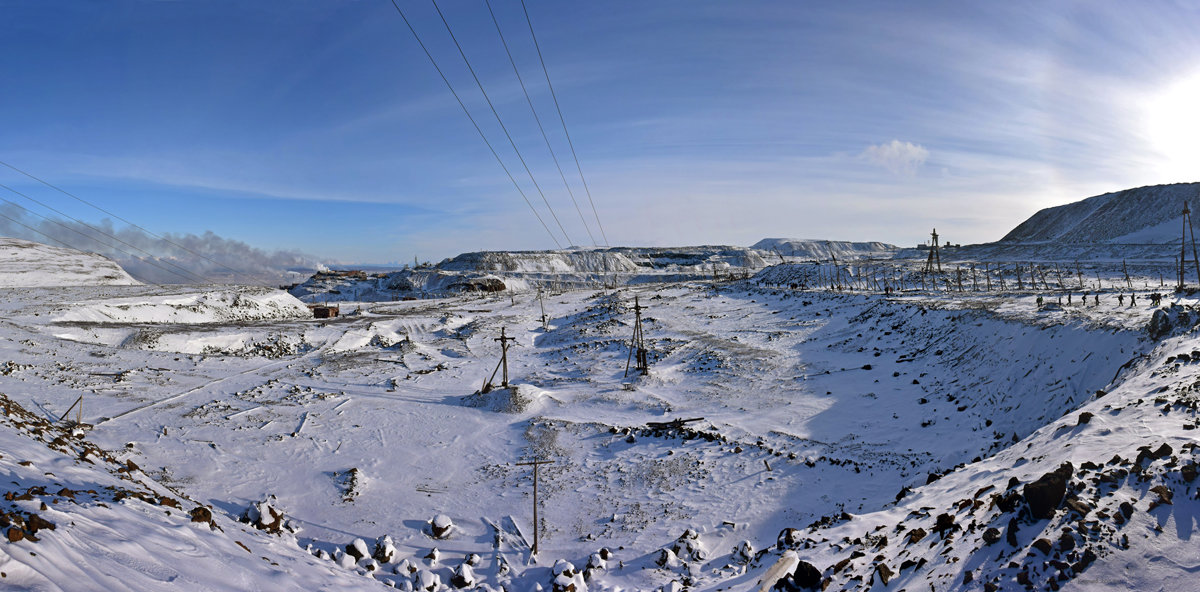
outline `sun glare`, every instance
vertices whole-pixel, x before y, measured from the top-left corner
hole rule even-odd
[[[1194,75],[1168,87],[1148,102],[1147,135],[1154,150],[1158,152],[1160,165],[1157,170],[1164,176],[1160,182],[1200,181],[1200,75]]]

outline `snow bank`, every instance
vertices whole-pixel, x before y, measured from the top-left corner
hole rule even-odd
[[[213,291],[173,295],[158,295],[125,298],[74,305],[53,319],[61,323],[172,323],[193,324],[281,319],[311,318],[311,314],[304,303],[287,293],[279,290],[259,288],[235,288]]]

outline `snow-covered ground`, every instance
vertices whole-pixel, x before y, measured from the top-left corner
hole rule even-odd
[[[581,573],[559,579],[592,590],[753,589],[773,566],[813,565],[834,589],[983,589],[988,582],[1009,590],[1025,570],[1039,588],[1062,572],[1064,586],[1166,588],[1200,559],[1190,545],[1196,493],[1177,474],[1191,460],[1192,392],[1200,374],[1187,308],[1168,315],[1182,326],[1156,341],[1146,329],[1155,312],[1144,289],[1135,306],[1117,302],[1110,273],[1100,304],[1056,301],[1061,292],[1012,291],[916,290],[891,293],[790,288],[817,266],[772,267],[750,281],[664,282],[610,290],[481,294],[395,302],[343,302],[340,318],[312,320],[301,303],[283,292],[248,288],[89,287],[6,290],[1,300],[0,391],[39,419],[0,420],[1,462],[17,495],[39,485],[29,499],[0,502],[6,511],[38,512],[58,527],[0,547],[0,573],[24,589],[107,589],[113,581],[132,589],[368,589],[473,580],[486,589],[552,589],[558,558],[570,561]],[[1050,520],[1029,516],[1025,497],[1004,497],[1069,460],[1075,465],[1068,487],[1094,510],[1081,520],[1064,504]],[[635,296],[643,307],[651,373],[625,376]],[[254,505],[273,522],[264,501],[285,514],[275,535],[232,522]],[[508,351],[511,388],[479,392],[499,363],[501,330],[515,339]],[[549,460],[538,472],[540,554],[533,561],[532,471],[520,461]],[[39,423],[59,420],[82,395],[83,439]],[[1133,466],[1138,446],[1170,443],[1172,454]],[[1046,537],[1066,567],[1054,567],[1031,546]],[[210,506],[219,531],[189,518],[196,505]],[[1159,484],[1173,488],[1173,503],[1147,510]],[[108,452],[106,462],[77,461],[84,445]],[[905,275],[882,263],[856,272],[864,286],[870,270]],[[1122,525],[1112,524],[1124,500],[1136,510]],[[453,525],[437,538],[430,522],[443,514]],[[357,540],[379,559],[346,556]],[[65,501],[60,488],[97,492]],[[960,529],[933,530],[943,513]],[[1066,526],[1074,533],[1071,550],[1060,547]],[[1078,564],[1086,548],[1098,557],[1092,565]],[[170,493],[180,508],[154,503]]]

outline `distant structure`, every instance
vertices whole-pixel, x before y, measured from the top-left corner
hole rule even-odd
[[[929,273],[933,271],[936,262],[936,271],[941,272],[940,258],[938,238],[939,237],[935,227],[931,234],[932,239],[926,265],[924,269],[924,273]]]
[[[1190,216],[1190,210],[1185,199],[1182,214],[1182,223],[1181,246],[1178,271],[1178,285],[1177,289],[1182,290],[1185,284],[1186,252],[1186,246],[1188,239],[1188,232],[1191,228],[1191,241],[1193,253],[1193,258],[1196,267],[1198,284],[1200,281],[1200,257],[1197,256],[1197,251],[1194,233]]]
[[[340,310],[340,306],[336,305],[331,306],[327,304],[317,305],[310,304],[308,307],[312,313],[314,318],[321,319],[327,319],[339,316]]]

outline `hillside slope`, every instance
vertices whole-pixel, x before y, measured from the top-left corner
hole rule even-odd
[[[840,260],[845,260],[866,257],[890,257],[899,249],[895,245],[879,242],[859,242],[805,239],[777,238],[766,238],[754,244],[751,248],[773,254],[779,253],[785,256],[819,260],[828,260],[831,254]]]
[[[1200,190],[1200,182],[1139,187],[1095,196],[1076,202],[1040,210],[1002,238],[999,244],[1020,243],[1063,243],[1165,244],[1179,241],[1181,210],[1186,200],[1195,211]]]
[[[0,288],[109,285],[135,285],[140,284],[116,263],[100,255],[12,238],[0,237]]]
[[[6,476],[0,508],[0,530],[8,542],[0,545],[0,589],[47,591],[72,590],[146,591],[163,590],[349,590],[381,588],[377,582],[313,557],[298,547],[290,533],[277,538],[236,522],[153,480],[132,463],[95,446],[84,437],[85,431],[50,422],[0,394],[0,440],[3,444],[0,469]]]

